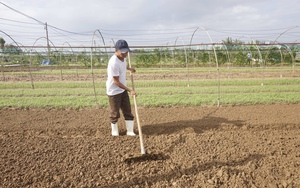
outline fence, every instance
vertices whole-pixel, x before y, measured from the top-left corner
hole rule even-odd
[[[296,44],[268,45],[253,45],[227,46],[219,44],[201,44],[193,46],[166,46],[142,48],[132,47],[131,61],[138,71],[135,77],[137,88],[141,94],[139,98],[141,105],[146,106],[191,105],[215,105],[265,103],[269,96],[276,102],[299,102],[299,66],[295,57],[298,49]],[[113,53],[113,49],[103,47],[95,48],[73,48],[69,46],[58,48],[48,54],[46,49],[38,48],[22,49],[15,53],[2,53],[1,62],[1,83],[2,107],[13,106],[24,107],[37,106],[72,107],[72,100],[79,101],[75,106],[80,107],[89,107],[93,106],[102,107],[107,106],[105,91],[106,67],[109,58]],[[251,59],[246,55],[251,52]],[[259,99],[260,95],[264,98]]]

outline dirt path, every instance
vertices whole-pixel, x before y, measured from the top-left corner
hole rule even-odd
[[[118,137],[111,137],[107,109],[60,110],[54,109],[0,109],[0,187],[158,187],[269,187],[273,188],[300,187],[300,104],[275,104],[271,105],[237,106],[229,107],[187,107],[165,108],[143,108],[139,109],[144,136],[144,142],[148,155],[140,156],[139,136],[133,137],[125,136],[124,119],[120,120],[119,127],[122,135]]]

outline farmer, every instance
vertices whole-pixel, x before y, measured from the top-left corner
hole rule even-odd
[[[132,97],[137,94],[132,90],[126,86],[126,70],[130,70],[133,74],[136,70],[127,66],[126,58],[130,50],[128,44],[125,40],[118,40],[115,45],[115,53],[110,59],[108,63],[107,72],[106,91],[109,99],[110,111],[110,120],[112,132],[112,136],[119,136],[118,126],[117,123],[120,116],[120,108],[122,112],[125,120],[125,122],[127,131],[127,135],[131,136],[135,136],[134,129],[134,117],[131,111],[131,107],[128,92]]]
[[[250,65],[252,57],[251,53],[249,52],[248,51],[247,58],[247,64],[249,64]]]

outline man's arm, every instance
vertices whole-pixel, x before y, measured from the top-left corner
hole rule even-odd
[[[119,76],[115,76],[113,77],[114,83],[114,84],[123,89],[129,92],[130,92],[131,96],[136,95],[135,91],[134,91],[122,84],[119,80]]]

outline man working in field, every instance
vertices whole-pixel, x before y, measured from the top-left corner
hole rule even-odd
[[[120,116],[120,108],[126,121],[125,122],[127,131],[127,135],[135,136],[134,129],[134,117],[131,111],[131,107],[128,92],[132,96],[136,95],[135,91],[130,89],[126,85],[126,70],[130,70],[133,74],[136,70],[127,66],[126,58],[130,50],[128,45],[125,40],[118,40],[115,45],[115,54],[110,58],[107,69],[107,74],[106,89],[109,100],[110,108],[111,109],[110,116],[111,127],[113,136],[119,136],[118,126],[117,123]]]
[[[251,53],[249,52],[248,51],[247,58],[247,64],[249,64],[250,65],[252,57]]]

